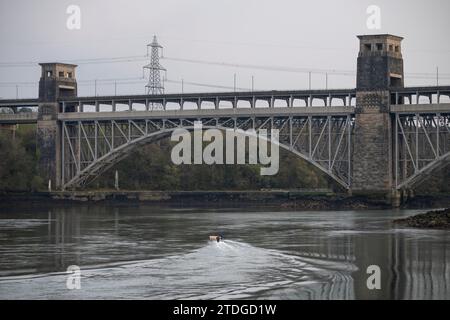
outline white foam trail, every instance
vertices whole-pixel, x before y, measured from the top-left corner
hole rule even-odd
[[[36,299],[70,299],[74,298],[111,299],[117,298],[126,299],[131,297],[161,299],[223,299],[260,297],[264,298],[277,297],[282,293],[292,298],[322,298],[323,291],[337,298],[349,298],[341,296],[342,292],[349,292],[347,286],[351,285],[351,278],[348,274],[352,268],[340,266],[340,271],[332,271],[318,267],[311,258],[306,261],[300,257],[284,253],[277,250],[258,248],[246,243],[227,239],[218,243],[211,241],[204,246],[186,253],[162,258],[118,264],[87,269],[82,267],[82,290],[71,291],[64,288],[66,273],[56,273],[5,280],[0,278],[0,298],[9,299],[23,298]],[[327,292],[322,288],[329,282],[338,283],[337,287],[346,286],[346,290],[335,290],[331,287]]]

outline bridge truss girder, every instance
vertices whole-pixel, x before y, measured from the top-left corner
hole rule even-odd
[[[247,117],[190,118],[170,119],[96,120],[62,121],[62,152],[61,157],[62,167],[61,184],[63,189],[81,187],[88,184],[112,166],[124,158],[137,146],[169,137],[173,130],[180,128],[194,130],[194,121],[201,121],[203,129],[213,128],[224,129],[244,130],[253,129],[257,132],[261,129],[266,129],[268,133],[272,129],[279,129],[279,145],[309,162],[332,178],[344,188],[349,189],[351,184],[351,150],[354,119],[352,115],[330,115],[326,116],[281,116]]]
[[[394,117],[394,176],[396,189],[401,189],[410,188],[424,180],[431,171],[448,165],[450,161],[450,114],[446,113],[418,114],[402,114],[396,113]]]

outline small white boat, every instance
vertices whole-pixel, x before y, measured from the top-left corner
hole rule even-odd
[[[209,238],[210,241],[215,241],[219,242],[221,241],[223,237],[220,235],[210,235]]]

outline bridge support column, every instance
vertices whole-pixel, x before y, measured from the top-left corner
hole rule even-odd
[[[39,105],[39,111],[37,125],[37,141],[38,163],[38,171],[44,180],[46,185],[50,179],[51,181],[51,185],[57,188],[61,188],[61,129],[56,117],[58,108],[58,103],[43,103]]]
[[[360,40],[360,50],[357,62],[357,80],[354,135],[352,165],[352,194],[360,194],[379,200],[383,199],[387,202],[393,204],[398,203],[398,193],[394,192],[395,186],[393,179],[393,121],[390,114],[391,94],[390,89],[395,88],[402,88],[404,84],[403,61],[400,49],[402,38],[390,35],[367,35],[358,37]],[[349,93],[349,107],[353,96]],[[397,47],[397,51],[388,50],[393,47]]]
[[[398,190],[394,189],[393,188],[392,193],[390,198],[392,206],[396,208],[400,207],[403,201],[402,200],[402,192]]]
[[[390,115],[388,111],[389,101],[389,91],[368,91],[368,92],[357,92],[357,105],[356,109],[353,152],[353,169],[352,190],[353,194],[378,195],[386,197],[386,200],[390,200],[392,185],[392,127]]]
[[[75,77],[75,71],[76,65],[57,63],[41,63],[42,71],[39,83],[39,98],[37,128],[37,136],[36,143],[38,158],[38,171],[40,175],[44,180],[45,184],[50,186],[54,189],[59,189],[62,183],[61,174],[62,165],[61,156],[61,136],[62,138],[61,126],[57,116],[60,111],[60,107],[58,101],[61,97],[68,98],[72,98],[77,96],[77,83]],[[83,113],[83,103],[78,100],[78,111]],[[72,109],[77,110],[76,104]],[[64,110],[71,113],[72,107],[71,110]],[[51,183],[47,183],[50,179]]]

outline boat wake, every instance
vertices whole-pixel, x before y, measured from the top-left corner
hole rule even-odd
[[[26,276],[0,278],[0,299],[252,299],[256,298],[267,299],[353,299],[353,286],[351,273],[357,269],[353,264],[343,261],[326,261],[313,257],[308,258],[287,254],[277,250],[258,248],[246,243],[230,240],[225,240],[220,242],[210,241],[202,247],[182,254],[141,261],[110,264],[102,266],[81,267],[81,290],[70,290],[66,288],[67,273],[56,273]]]

